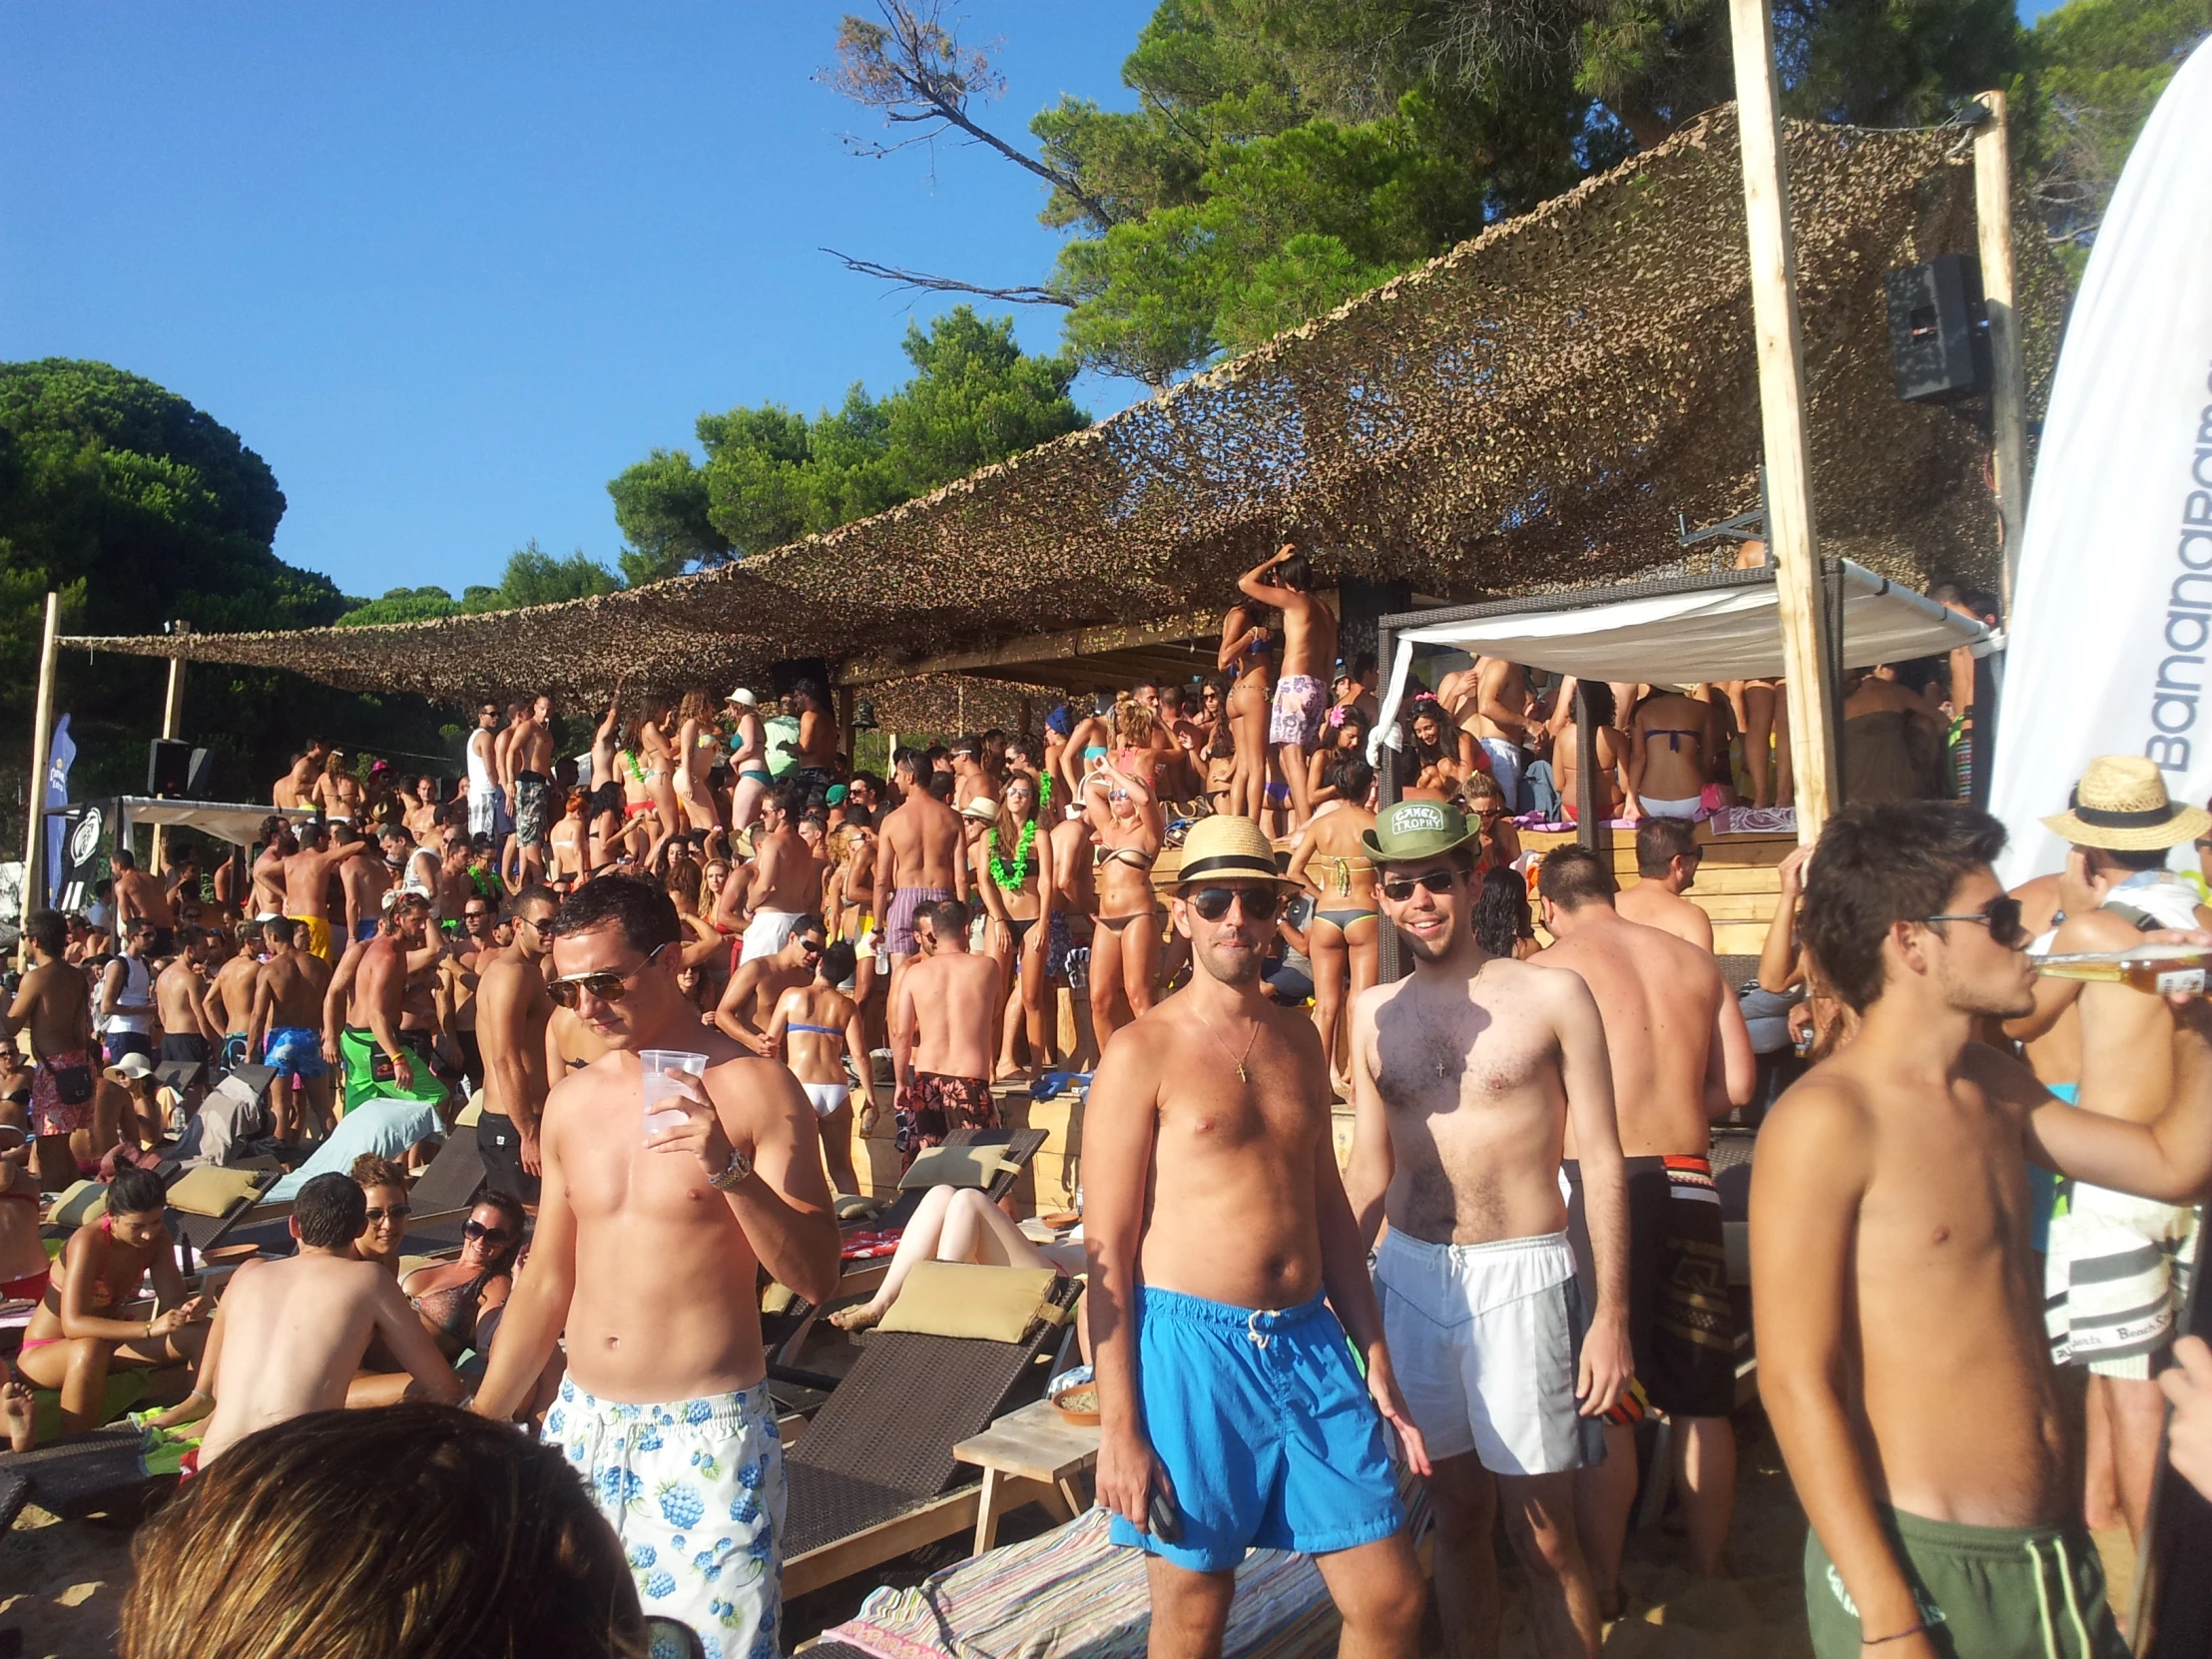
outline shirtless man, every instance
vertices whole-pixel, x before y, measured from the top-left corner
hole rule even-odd
[[[1332,1154],[1327,1068],[1311,1020],[1265,999],[1259,976],[1280,905],[1296,888],[1277,874],[1271,843],[1249,819],[1205,819],[1189,832],[1173,916],[1197,960],[1191,983],[1109,1039],[1086,1114],[1088,1317],[1102,1415],[1096,1490],[1117,1542],[1146,1550],[1154,1656],[1219,1655],[1238,1567],[1249,1544],[1312,1552],[1344,1622],[1341,1653],[1412,1656],[1425,1600],[1382,1427],[1389,1420],[1416,1472],[1430,1473],[1420,1434],[1400,1396],[1357,1226]],[[1346,1339],[1366,1363],[1363,1384]]]
[[[2034,969],[2016,911],[1989,867],[2005,836],[1995,819],[1949,803],[1904,802],[1846,809],[1828,821],[1810,863],[1801,933],[1839,997],[1861,1015],[1857,1035],[1788,1091],[1764,1121],[1754,1168],[1750,1227],[1762,1397],[1812,1529],[1804,1573],[1814,1652],[1822,1659],[1879,1652],[1887,1659],[1967,1659],[2060,1651],[2125,1655],[2105,1600],[2102,1569],[2066,1481],[2066,1439],[2028,1240],[2027,1158],[2101,1186],[2177,1203],[2197,1196],[2212,1173],[2212,1006],[2196,998],[2177,1008],[2170,1047],[2174,1096],[2150,1124],[2062,1105],[2013,1059],[1971,1040],[1979,1021],[2025,1017],[2034,1004]],[[2212,933],[2155,935],[2212,945]],[[2083,1104],[2093,1106],[2100,1080],[2087,1078]]]
[[[791,780],[799,788],[802,806],[809,791],[824,789],[831,782],[837,760],[837,735],[825,688],[810,678],[795,682],[789,702],[798,718],[799,732],[796,744],[787,739],[779,746],[797,762]]]
[[[760,824],[755,831],[754,862],[746,903],[742,961],[777,955],[802,919],[816,914],[821,903],[821,884],[813,852],[796,828],[804,797],[796,785],[786,780],[769,791],[764,799]]]
[[[376,934],[360,946],[349,976],[335,971],[324,999],[326,1027],[331,998],[343,997],[344,1023],[335,1043],[345,1069],[345,1110],[350,1111],[373,1099],[390,1098],[437,1103],[446,1093],[421,1055],[427,1043],[408,1044],[401,1030],[409,976],[409,955],[424,949],[428,924],[427,905],[417,895],[402,895],[386,912]]]
[[[426,775],[417,778],[413,796],[407,799],[403,823],[413,838],[420,843],[433,840],[440,807],[434,779]]]
[[[1714,932],[1710,917],[1703,908],[1681,896],[1694,882],[1704,852],[1696,841],[1696,824],[1686,819],[1646,818],[1636,829],[1636,847],[1639,881],[1617,895],[1613,907],[1626,919],[1667,932],[1710,954],[1714,951]]]
[[[383,858],[354,855],[337,867],[344,900],[344,937],[348,942],[364,940],[371,935],[381,918],[384,895],[393,885],[391,870]],[[343,848],[367,838],[356,824],[332,824],[329,834],[334,847]],[[381,851],[380,841],[362,849]]]
[[[1003,1127],[989,1084],[994,1052],[994,1016],[1002,995],[997,962],[967,949],[970,914],[962,900],[946,898],[926,909],[937,941],[933,953],[906,966],[892,987],[889,1023],[896,1092],[893,1106],[903,1168],[922,1150],[940,1143],[952,1129]]]
[[[515,729],[506,755],[516,838],[520,849],[524,885],[543,881],[545,870],[545,838],[548,826],[546,801],[554,770],[552,725],[553,701],[542,693],[531,702],[524,721]]]
[[[0,1031],[12,1048],[19,1033],[27,1030],[35,1066],[31,1081],[30,1115],[36,1170],[42,1189],[60,1192],[77,1178],[78,1152],[90,1153],[94,1113],[95,1072],[99,1059],[92,1028],[90,980],[82,969],[63,960],[67,944],[67,925],[58,911],[34,910],[25,930],[33,965],[24,973]]]
[[[834,1191],[856,1194],[859,1185],[851,1154],[853,1123],[845,1060],[850,1055],[866,1104],[859,1123],[863,1135],[873,1128],[877,1110],[861,1009],[838,988],[855,970],[855,952],[850,942],[841,940],[822,951],[812,982],[785,990],[777,1000],[768,1030],[772,1053],[780,1054],[800,1082],[818,1118],[827,1169]]]
[[[545,1420],[544,1437],[563,1448],[626,1548],[646,1611],[687,1622],[730,1654],[781,1651],[776,1529],[783,1515],[783,1461],[768,1390],[755,1288],[761,1268],[801,1297],[821,1303],[835,1295],[838,1242],[811,1107],[790,1072],[703,1026],[675,982],[683,927],[666,891],[643,879],[610,873],[587,884],[557,912],[552,991],[608,1045],[604,1057],[553,1084],[542,1125],[543,1193],[528,1270],[517,1280],[474,1409],[502,1421],[531,1395],[565,1329],[568,1370]],[[705,1051],[704,1079],[673,1079],[685,1120],[648,1137],[641,1131],[641,1049]],[[651,1437],[634,1431],[641,1416],[655,1426]]]
[[[282,860],[284,888],[283,914],[305,928],[304,949],[331,964],[336,960],[328,914],[329,883],[332,872],[343,862],[368,850],[370,842],[360,837],[332,846],[328,827],[317,820],[301,827],[296,849]]]
[[[255,982],[249,1051],[277,1072],[271,1085],[276,1134],[280,1142],[296,1146],[301,1124],[294,1111],[294,1085],[305,1095],[308,1118],[321,1132],[331,1123],[331,1090],[321,1033],[322,1005],[332,972],[331,965],[297,946],[298,924],[280,915],[263,924],[269,959],[261,965]]]
[[[184,1061],[203,1067],[187,1098],[195,1103],[207,1080],[207,1068],[215,1058],[223,1033],[208,1022],[203,1005],[209,986],[203,974],[210,946],[209,934],[203,929],[185,929],[180,937],[181,950],[155,979],[154,990],[157,1014],[162,1031],[159,1059],[163,1062]]]
[[[1455,1659],[1497,1653],[1500,1602],[1492,1537],[1498,1506],[1530,1584],[1538,1650],[1548,1657],[1597,1654],[1600,1613],[1577,1528],[1574,1472],[1605,1449],[1597,1418],[1615,1405],[1633,1371],[1628,1330],[1627,1211],[1605,1034],[1592,996],[1573,975],[1484,953],[1472,931],[1478,829],[1447,804],[1398,802],[1365,835],[1382,909],[1413,957],[1412,977],[1366,991],[1355,1004],[1351,1042],[1355,1141],[1345,1184],[1363,1242],[1389,1221],[1374,1270],[1393,1360],[1430,1457],[1439,1554],[1435,1579],[1446,1650]],[[1587,1156],[1596,1270],[1594,1300],[1579,1285],[1558,1172],[1570,1123]],[[1592,1314],[1577,1364],[1576,1342],[1585,1314]]]
[[[265,945],[264,923],[250,919],[240,926],[240,949],[225,962],[207,986],[202,1007],[204,1024],[221,1039],[217,1064],[227,1071],[249,1062],[252,1053],[253,1013]]]
[[[2045,1307],[2057,1361],[2086,1369],[2090,1492],[2095,1509],[2113,1489],[2132,1536],[2140,1543],[2147,1521],[2165,1419],[2164,1397],[2153,1379],[2173,1339],[2178,1297],[2197,1246],[2197,1211],[2077,1181],[2069,1188],[2065,1212],[2048,1223]],[[2057,953],[2123,950],[2139,942],[2144,928],[2196,928],[2206,924],[2193,889],[2164,868],[2170,850],[2212,830],[2212,816],[2168,802],[2159,769],[2145,759],[2122,756],[2094,760],[2074,792],[2074,808],[2042,822],[2070,843],[2056,898],[2065,916],[2046,948]],[[2120,984],[2038,977],[2033,1015],[2006,1024],[2006,1035],[2031,1039],[2030,1064],[2053,1093],[2091,1110],[2143,1125],[2154,1121],[2174,1094],[2172,1009],[2161,997]],[[2073,1088],[2044,1074],[2061,1046],[2071,1046]]]
[[[283,861],[298,849],[288,822],[277,815],[264,821],[260,835],[262,846],[252,865],[252,900],[256,917],[265,921],[282,913],[284,890]]]
[[[348,1385],[375,1340],[414,1381],[406,1396],[454,1404],[461,1396],[461,1383],[393,1277],[378,1265],[355,1257],[351,1245],[363,1230],[366,1201],[362,1188],[346,1175],[329,1172],[305,1182],[296,1196],[287,1228],[300,1248],[285,1260],[249,1262],[230,1280],[209,1333],[196,1390],[185,1403],[156,1417],[157,1426],[170,1427],[213,1411],[196,1465],[202,1470],[245,1435],[306,1413],[343,1408]]]
[[[320,775],[321,755],[302,752],[294,755],[285,774],[276,781],[273,788],[272,805],[287,810],[311,807],[311,793]]]
[[[950,774],[937,774],[907,793],[902,804],[884,818],[878,830],[873,905],[891,962],[890,994],[895,998],[900,979],[916,951],[913,921],[919,909],[948,897],[966,898],[969,884],[960,818],[946,803],[954,786]]]
[[[111,855],[115,888],[116,924],[119,937],[127,934],[132,920],[144,917],[155,930],[148,955],[158,958],[171,954],[175,946],[171,934],[178,921],[165,884],[137,867],[135,855],[128,847],[118,847]]]
[[[1710,1123],[1751,1098],[1757,1066],[1741,1011],[1712,954],[1652,927],[1625,921],[1613,906],[1611,871],[1595,851],[1570,844],[1547,853],[1538,883],[1545,924],[1558,942],[1532,960],[1574,971],[1587,983],[1604,1022],[1626,1175],[1628,1231],[1628,1330],[1639,1378],[1652,1405],[1674,1420],[1675,1485],[1683,1497],[1693,1566],[1706,1575],[1719,1575],[1734,1501],[1735,1341],[1720,1210],[1709,1163]],[[1633,1430],[1616,1425],[1608,1428],[1608,1456],[1577,1479],[1577,1518],[1602,1607],[1612,1607],[1635,1487]],[[1584,1275],[1591,1275],[1576,1134],[1570,1126],[1563,1169],[1572,1190],[1570,1230]]]
[[[1272,557],[1239,578],[1239,590],[1258,604],[1280,607],[1283,619],[1283,655],[1275,693],[1268,741],[1278,752],[1284,777],[1291,793],[1294,829],[1303,825],[1310,813],[1308,755],[1317,743],[1329,701],[1329,685],[1337,660],[1337,617],[1312,591],[1313,573],[1309,557],[1288,541]]]
[[[820,917],[802,914],[781,946],[773,954],[757,957],[748,950],[728,980],[715,1012],[714,1024],[727,1036],[758,1054],[774,1058],[778,1051],[770,1030],[776,1007],[785,993],[812,981],[825,950],[826,930]]]
[[[546,1069],[546,1029],[554,1008],[544,983],[552,940],[547,928],[558,904],[554,895],[542,886],[529,886],[511,902],[515,944],[508,950],[479,959],[474,1009],[484,1077],[476,1136],[490,1187],[534,1204],[539,1201],[542,1158],[539,1125],[548,1088]]]

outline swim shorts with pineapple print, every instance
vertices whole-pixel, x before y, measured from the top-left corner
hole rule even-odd
[[[565,1380],[543,1426],[545,1441],[560,1446],[624,1546],[646,1615],[678,1620],[698,1633],[707,1659],[773,1659],[779,1652],[781,1578],[778,1542],[785,1520],[784,1456],[767,1386],[681,1401],[648,1404],[598,1399]],[[653,1659],[665,1659],[656,1642]]]

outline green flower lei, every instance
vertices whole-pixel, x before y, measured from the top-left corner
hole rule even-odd
[[[1000,858],[998,830],[994,827],[988,831],[989,868],[994,881],[1005,891],[1019,890],[1025,882],[1027,865],[1036,839],[1037,820],[1033,818],[1024,824],[1011,868]]]

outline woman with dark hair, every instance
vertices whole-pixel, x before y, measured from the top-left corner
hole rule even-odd
[[[1053,896],[1052,864],[1045,838],[1049,829],[1042,812],[1036,780],[1018,771],[1007,778],[999,820],[989,828],[976,851],[973,878],[979,890],[995,897],[1006,926],[985,930],[986,951],[998,961],[1007,993],[1001,1018],[1002,1040],[995,1075],[1003,1079],[1020,1070],[1015,1051],[1017,1036],[1027,1039],[1029,1079],[1040,1077],[1051,1059],[1045,1011],[1047,976],[1045,960],[1049,929],[1043,923],[1051,908]]]
[[[497,1423],[442,1405],[402,1404],[375,1411],[309,1413],[248,1435],[186,1485],[134,1540],[134,1578],[122,1609],[117,1652],[129,1659],[459,1659],[478,1654],[527,1654],[547,1659],[646,1659],[653,1638],[620,1544],[559,1452]]]
[[[1591,721],[1596,766],[1591,779],[1596,822],[1607,822],[1618,816],[1621,803],[1618,769],[1627,752],[1628,736],[1617,728],[1618,711],[1611,686],[1603,682],[1579,681],[1569,676],[1562,683],[1549,727],[1551,736],[1550,763],[1563,817],[1577,822],[1580,754],[1579,730],[1575,717],[1575,691],[1579,687]]]
[[[1472,917],[1475,940],[1488,954],[1523,959],[1535,953],[1536,947],[1525,878],[1511,867],[1493,866],[1483,871]]]
[[[1340,798],[1332,774],[1340,760],[1356,758],[1365,761],[1371,723],[1358,709],[1347,706],[1333,707],[1325,719],[1319,747],[1309,758],[1308,801],[1314,807]],[[1372,804],[1362,799],[1354,804],[1365,808]]]
[[[511,1293],[515,1263],[523,1241],[526,1218],[519,1200],[501,1192],[487,1192],[477,1201],[464,1225],[460,1258],[419,1268],[402,1278],[400,1285],[439,1350],[450,1361],[457,1361],[465,1351],[487,1352],[498,1313]],[[402,1398],[413,1380],[407,1372],[372,1370],[361,1373],[346,1392],[348,1407],[392,1404]],[[371,1353],[371,1365],[383,1357]]]
[[[1240,598],[1225,613],[1217,660],[1218,669],[1234,678],[1224,704],[1224,718],[1233,736],[1234,767],[1223,812],[1259,821],[1265,801],[1268,776],[1268,737],[1273,695],[1273,641],[1267,622],[1272,612],[1252,600]]]

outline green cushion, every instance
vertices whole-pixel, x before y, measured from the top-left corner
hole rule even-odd
[[[1046,1299],[1058,1276],[1050,1269],[1030,1269],[929,1261],[915,1265],[878,1330],[1016,1343],[1047,1308]]]
[[[54,1223],[71,1226],[81,1226],[105,1213],[107,1189],[103,1183],[80,1179],[64,1191],[55,1202],[50,1216]]]
[[[169,1206],[187,1214],[215,1218],[227,1215],[240,1199],[257,1195],[271,1184],[267,1172],[232,1169],[205,1165],[189,1169],[168,1191]]]
[[[930,1147],[921,1152],[899,1182],[900,1190],[922,1190],[939,1186],[983,1189],[1002,1171],[1016,1167],[1007,1161],[1004,1146],[959,1145]]]

